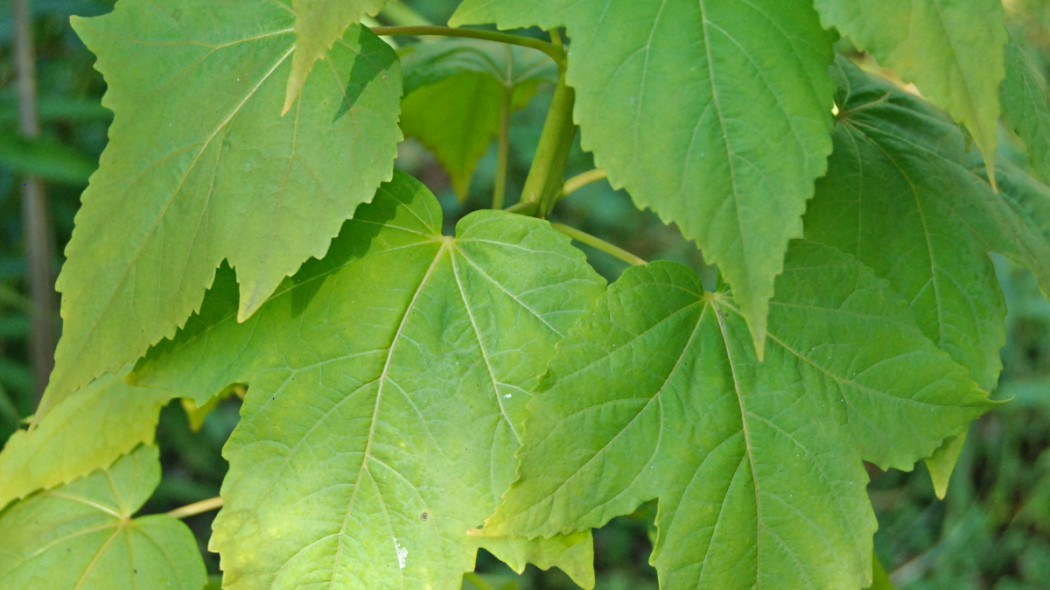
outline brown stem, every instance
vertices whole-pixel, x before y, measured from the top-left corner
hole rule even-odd
[[[28,176],[23,179],[22,196],[23,228],[25,236],[30,296],[32,300],[30,346],[37,403],[42,395],[53,367],[55,343],[57,339],[57,298],[54,289],[54,255],[55,249],[44,185],[36,176]],[[41,133],[36,103],[36,74],[29,0],[13,0],[13,16],[19,109],[19,125],[22,136],[28,139],[37,139]]]

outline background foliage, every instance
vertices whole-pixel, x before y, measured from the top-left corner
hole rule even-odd
[[[1050,309],[1028,272],[999,257],[994,267],[1006,294],[1008,338],[1001,355],[1004,368],[995,397],[1014,401],[981,418],[973,427],[944,502],[936,500],[924,466],[910,473],[869,469],[873,479],[869,489],[880,525],[875,549],[899,588],[1042,588],[1050,575]],[[18,196],[20,174],[33,172],[47,179],[57,241],[67,243],[80,195],[104,145],[111,114],[98,105],[104,86],[92,66],[94,60],[68,26],[69,14],[91,15],[109,12],[112,3],[88,0],[36,1],[34,17],[44,138],[29,145],[16,138],[10,19],[6,3],[0,10],[0,126],[0,305],[0,440],[5,440],[36,405],[27,362],[28,309]],[[227,469],[219,451],[237,420],[238,397],[232,396],[219,403],[201,424],[192,424],[178,403],[162,410],[157,436],[165,474],[161,484],[145,508],[155,513],[215,495]],[[586,187],[563,202],[556,214],[590,232],[625,246],[646,259],[663,258],[705,268],[695,249],[650,212],[638,212],[626,196],[601,183]],[[655,573],[648,564],[655,507],[650,503],[629,517],[618,518],[594,534],[599,588],[655,587]],[[414,140],[401,145],[398,165],[423,179],[439,198],[448,222],[489,203],[497,157],[495,145],[484,153],[477,173],[468,187],[461,178],[448,178],[433,156]],[[539,91],[538,98],[514,113],[508,194],[520,191],[550,95]],[[1036,65],[1050,75],[1050,7],[1039,0],[1015,0],[1008,3],[1009,30],[1042,50]],[[465,580],[465,587],[573,588],[571,581],[560,571],[541,572],[531,567],[520,577],[483,553],[478,576]],[[999,129],[1000,156],[1027,167],[1027,158],[1007,131]],[[415,2],[415,8],[429,19],[444,23],[455,2]],[[618,277],[625,264],[597,251],[589,251],[593,265],[608,278]],[[210,532],[212,513],[188,518],[203,550]],[[576,146],[570,159],[569,174],[593,168],[591,157]],[[527,95],[548,81],[539,76],[520,90]],[[218,571],[214,555],[206,554],[210,572]]]

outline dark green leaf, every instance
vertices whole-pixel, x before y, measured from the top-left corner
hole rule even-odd
[[[857,588],[871,581],[871,536],[877,526],[866,497],[862,457],[884,466],[909,467],[992,405],[965,372],[919,333],[904,302],[866,268],[831,248],[796,241],[788,254],[769,314],[769,339],[764,362],[758,362],[738,306],[726,293],[704,293],[695,274],[683,266],[660,262],[628,269],[558,347],[547,382],[550,389],[534,397],[521,452],[520,477],[483,531],[520,535],[549,535],[596,527],[652,498],[659,499],[658,534],[652,558],[665,588]]]

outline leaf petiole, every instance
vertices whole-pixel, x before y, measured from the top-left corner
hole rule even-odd
[[[210,498],[179,507],[168,512],[167,515],[177,519],[181,519],[218,509],[222,507],[224,500],[220,495],[216,497]]]
[[[593,235],[573,227],[555,222],[551,223],[552,228],[568,236],[574,240],[592,247],[633,265],[644,265],[648,262],[638,256]]]
[[[579,174],[569,179],[565,182],[561,191],[561,197],[567,196],[587,185],[594,182],[607,178],[607,172],[602,168],[590,170]]]
[[[487,40],[495,42],[532,48],[545,53],[555,61],[560,70],[564,69],[566,54],[562,49],[554,44],[537,39],[512,34],[470,29],[464,29],[440,26],[393,26],[371,27],[371,32],[379,36],[394,36],[398,35],[419,36],[440,36],[469,38]]]

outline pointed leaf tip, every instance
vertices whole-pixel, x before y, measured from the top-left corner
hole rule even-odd
[[[254,292],[244,294],[243,320],[308,258],[322,254],[341,225],[389,174],[401,134],[397,124],[401,91],[397,56],[387,44],[361,27],[343,27],[341,40],[322,56],[332,67],[318,68],[302,86],[303,100],[294,117],[279,118],[275,105],[285,97],[295,39],[292,15],[283,4],[239,0],[205,3],[175,0],[163,3],[119,2],[109,15],[71,21],[87,46],[99,57],[96,66],[109,85],[102,104],[115,112],[108,144],[84,197],[57,286],[62,295],[63,334],[56,353],[56,365],[37,418],[98,374],[116,370],[177,329],[198,306],[219,262],[225,257]],[[191,86],[180,83],[181,77],[195,80]],[[123,231],[112,231],[117,218]]]

